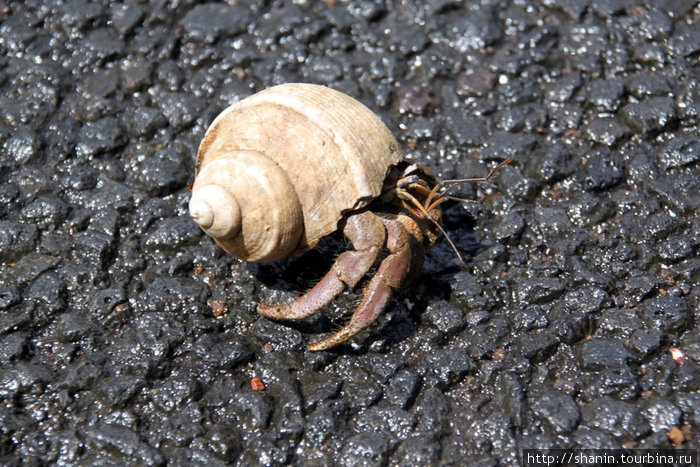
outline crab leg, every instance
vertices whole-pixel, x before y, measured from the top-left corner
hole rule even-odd
[[[366,287],[361,302],[354,312],[349,323],[331,336],[314,344],[309,345],[308,349],[312,351],[319,351],[328,349],[340,343],[353,336],[364,328],[373,323],[386,306],[393,291],[399,289],[410,268],[412,259],[411,236],[402,223],[395,219],[382,219],[387,230],[387,247],[391,253],[382,262],[377,272]]]
[[[290,304],[272,305],[262,303],[258,304],[258,312],[269,318],[291,320],[303,319],[318,311],[333,300],[346,286],[353,287],[358,283],[374,263],[385,239],[385,230],[379,217],[367,210],[347,217],[343,232],[353,245],[354,250],[347,251],[339,255],[330,271],[311,289]]]

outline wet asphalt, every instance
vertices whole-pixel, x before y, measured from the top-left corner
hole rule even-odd
[[[483,1],[280,1],[254,2],[27,0],[0,4],[0,462],[4,465],[518,465],[526,448],[697,448],[700,425],[699,205],[700,201],[700,7],[692,0]],[[225,254],[186,216],[196,148],[209,123],[226,106],[261,89],[288,81],[325,84],[356,97],[380,115],[409,153],[444,179],[479,176],[510,156],[515,160],[494,179],[498,188],[466,186],[459,195],[472,200],[499,191],[501,195],[481,205],[453,203],[445,208],[444,227],[466,260],[462,266],[444,239],[429,252],[422,276],[394,300],[376,325],[336,350],[311,354],[304,348],[344,323],[360,295],[349,291],[309,321],[293,324],[266,320],[255,312],[258,301],[290,299],[322,277],[345,242],[337,234],[300,259],[262,265],[245,264]]]

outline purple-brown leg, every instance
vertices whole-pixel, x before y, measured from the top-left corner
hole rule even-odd
[[[420,233],[413,222],[410,227],[396,217],[382,219],[387,231],[387,247],[391,254],[383,260],[377,272],[366,287],[361,302],[353,314],[349,323],[331,336],[307,347],[312,351],[326,350],[337,345],[356,334],[361,330],[374,322],[387,305],[392,292],[400,288],[412,265],[413,247],[420,248]]]
[[[258,305],[258,312],[268,318],[292,320],[303,319],[318,311],[324,306],[332,301],[346,286],[353,287],[358,283],[374,263],[380,250],[383,246],[385,238],[385,229],[379,217],[368,211],[348,216],[343,232],[353,245],[354,250],[343,252],[336,260],[330,271],[311,289],[290,304],[284,305],[270,305],[262,303]]]

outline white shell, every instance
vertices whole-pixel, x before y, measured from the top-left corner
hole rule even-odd
[[[398,143],[378,117],[358,101],[342,93],[322,86],[307,84],[285,84],[273,87],[242,100],[223,111],[210,126],[199,148],[190,209],[193,219],[228,252],[244,260],[261,262],[299,255],[315,246],[322,237],[336,230],[338,222],[345,212],[362,208],[380,194],[388,168],[404,158]]]

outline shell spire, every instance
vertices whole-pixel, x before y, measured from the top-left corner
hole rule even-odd
[[[231,192],[225,188],[218,185],[211,184],[201,187],[192,197],[189,204],[189,214],[194,221],[209,235],[215,238],[223,238],[236,235],[239,231],[241,227],[241,214],[238,202]]]

